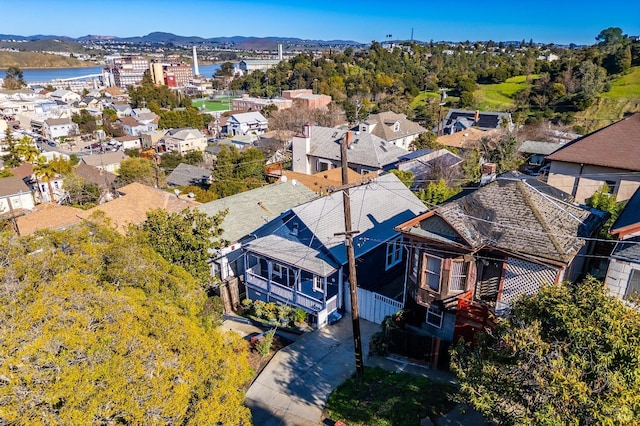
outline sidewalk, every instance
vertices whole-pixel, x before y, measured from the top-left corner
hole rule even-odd
[[[345,317],[339,323],[301,336],[298,340],[277,353],[247,391],[245,402],[252,412],[254,424],[262,426],[315,426],[322,425],[322,412],[332,391],[355,373],[355,362],[351,321]],[[365,366],[378,366],[389,370],[424,376],[436,380],[451,382],[454,378],[449,374],[399,360],[382,357],[368,357],[369,341],[372,335],[380,330],[380,325],[361,320],[360,325]]]

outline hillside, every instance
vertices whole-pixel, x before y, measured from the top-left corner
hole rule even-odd
[[[480,110],[487,111],[508,111],[514,109],[514,95],[527,87],[527,77],[523,75],[510,78],[503,83],[495,84],[479,85],[479,89],[474,92],[474,98],[477,106]],[[538,78],[537,74],[529,77],[532,80]]]
[[[35,68],[55,68],[78,67],[89,67],[97,65],[91,62],[81,61],[75,58],[59,56],[60,55],[47,54],[32,52],[10,52],[0,51],[0,69],[6,69],[12,66],[16,66],[22,69]]]
[[[599,98],[586,110],[576,114],[576,124],[583,126],[586,132],[593,131],[619,120],[627,113],[640,112],[640,67],[633,67],[628,74],[611,81],[611,88],[608,92],[601,94]]]

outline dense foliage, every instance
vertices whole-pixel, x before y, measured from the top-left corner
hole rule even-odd
[[[587,278],[583,283],[543,287],[537,295],[515,302],[510,316],[500,321],[494,330],[481,336],[478,346],[459,345],[452,352],[452,369],[457,375],[464,395],[479,411],[505,425],[550,425],[567,424],[594,425],[598,424],[619,425],[637,424],[640,420],[640,314],[607,294],[602,284],[593,278]]]
[[[250,424],[250,413],[243,405],[243,388],[250,376],[245,343],[236,335],[222,334],[209,326],[210,322],[201,315],[206,296],[196,281],[182,268],[168,263],[141,239],[119,235],[109,227],[85,222],[72,230],[44,233],[36,237],[22,238],[5,235],[0,236],[0,399],[0,424],[217,424]]]

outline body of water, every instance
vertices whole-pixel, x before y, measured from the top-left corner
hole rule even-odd
[[[61,68],[33,69],[26,69],[22,70],[25,82],[44,82],[56,79],[62,79],[102,73],[104,67],[99,67]],[[220,64],[212,64],[208,65],[200,65],[199,70],[201,75],[207,78],[211,78],[220,67]],[[0,78],[4,78],[6,74],[5,70],[0,70]]]

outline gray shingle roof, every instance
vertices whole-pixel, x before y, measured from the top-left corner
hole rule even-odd
[[[211,175],[211,171],[207,169],[183,163],[180,163],[169,175],[167,178],[167,182],[169,185],[178,186],[201,185],[207,183],[209,180]]]
[[[266,186],[227,197],[197,206],[202,211],[210,216],[215,216],[218,212],[229,209],[222,223],[223,232],[220,238],[229,242],[235,242],[277,217],[283,212],[293,207],[311,200],[317,197],[315,193],[302,185],[295,185],[290,182],[286,182]]]
[[[548,155],[564,145],[564,143],[558,142],[535,141],[531,140],[525,140],[522,144],[518,149],[518,152],[529,154]]]
[[[392,141],[398,139],[403,138],[407,136],[419,134],[428,131],[417,123],[408,120],[405,114],[399,114],[391,111],[388,111],[377,114],[370,115],[366,122],[370,124],[376,124],[371,133],[376,136],[388,141]],[[395,122],[399,122],[399,130],[394,132],[394,126]]]
[[[501,178],[457,200],[445,204],[435,209],[436,217],[427,218],[419,224],[422,229],[449,239],[453,242],[462,243],[472,248],[479,248],[485,245],[505,250],[563,262],[569,262],[585,242],[579,237],[588,237],[603,224],[606,217],[604,212],[565,202],[550,196],[544,192],[521,180],[507,177]],[[443,233],[442,219],[460,234],[464,241]]]
[[[297,266],[305,264],[308,271],[317,272],[308,268],[319,266],[312,262],[321,260],[334,268],[347,262],[346,249],[344,243],[344,236],[336,236],[335,233],[344,233],[343,200],[343,193],[339,191],[293,208],[290,213],[282,216],[265,232],[266,236],[246,244],[249,250],[263,250],[271,244],[272,251],[265,254],[272,258]],[[394,227],[426,210],[424,205],[394,174],[387,174],[379,177],[371,183],[352,188],[350,192],[352,223],[352,229],[360,232],[353,238],[355,255],[359,257],[398,235]],[[281,247],[272,244],[282,240],[290,241]],[[297,227],[297,236],[292,230]],[[274,234],[281,240],[273,239]],[[291,263],[293,258],[297,263]],[[333,259],[330,263],[327,259]]]
[[[373,168],[383,168],[398,162],[400,157],[405,155],[409,152],[398,147],[392,143],[371,134],[362,132],[354,132],[351,146],[348,152],[349,163],[366,166]],[[311,141],[309,154],[316,157],[340,161],[340,143],[347,130],[323,127],[317,126],[313,126],[311,130]]]

